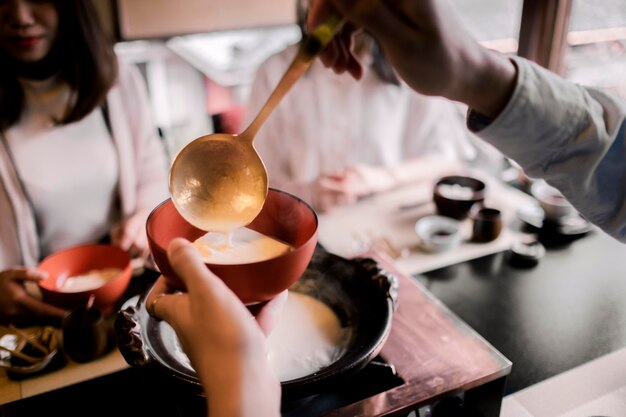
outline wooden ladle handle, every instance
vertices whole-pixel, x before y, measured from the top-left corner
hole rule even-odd
[[[255,118],[250,124],[239,136],[239,140],[246,140],[251,143],[262,125],[285,95],[310,66],[314,59],[329,43],[334,36],[344,25],[345,21],[340,15],[332,14],[325,22],[320,25],[305,39],[301,43],[297,54],[289,67],[264,105]]]

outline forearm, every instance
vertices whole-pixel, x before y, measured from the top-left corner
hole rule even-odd
[[[507,102],[515,82],[515,67],[505,56],[482,46],[467,29],[450,4],[444,1],[398,2],[384,2],[373,0],[350,1],[340,0],[319,1],[309,14],[309,26],[314,27],[320,23],[330,3],[343,15],[357,26],[365,27],[380,43],[387,57],[399,76],[416,91],[428,96],[442,96],[465,104],[490,117],[495,117]],[[327,65],[333,65],[333,58],[325,56]],[[344,49],[350,48],[344,44]],[[341,70],[341,66],[334,69]]]
[[[228,355],[220,360],[219,366],[213,367],[205,367],[199,371],[199,377],[205,389],[207,400],[208,417],[233,417],[280,416],[280,385],[276,378],[267,361],[260,357],[256,358],[243,359],[237,355]]]
[[[495,118],[504,108],[512,96],[516,83],[517,69],[513,62],[505,55],[495,51],[484,48],[480,48],[465,51],[462,65],[457,68],[465,69],[459,75],[458,88],[448,94],[450,99],[467,104],[471,109],[491,118]]]

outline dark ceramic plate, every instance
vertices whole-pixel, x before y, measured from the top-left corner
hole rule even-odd
[[[298,282],[290,289],[315,297],[333,309],[344,327],[349,327],[352,335],[344,354],[329,366],[313,374],[281,383],[283,399],[295,400],[311,396],[334,386],[365,367],[380,351],[390,332],[393,314],[397,301],[397,278],[380,269],[375,261],[369,258],[347,259],[328,253],[318,245],[309,266]],[[196,374],[180,347],[177,337],[171,327],[165,323],[155,320],[148,315],[145,308],[146,291],[135,304],[119,311],[115,325],[119,348],[126,361],[132,366],[146,369],[185,392],[202,396],[202,389]]]

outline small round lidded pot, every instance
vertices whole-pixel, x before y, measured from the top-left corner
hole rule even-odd
[[[486,185],[483,181],[473,177],[457,175],[441,177],[436,183],[433,190],[433,200],[439,214],[445,216],[460,220],[467,218],[472,207],[477,203],[482,203],[485,198]]]
[[[79,307],[68,312],[63,318],[61,328],[63,347],[66,355],[76,362],[83,363],[91,361],[102,356],[113,348],[115,344],[112,335],[113,330],[108,323],[104,314],[100,309],[93,307]]]

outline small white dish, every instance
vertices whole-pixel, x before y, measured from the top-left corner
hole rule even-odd
[[[551,186],[543,180],[538,180],[531,185],[530,193],[538,202],[540,206],[544,211],[546,219],[553,220],[557,220],[566,217],[575,213],[575,209],[561,193],[559,190]]]
[[[461,230],[460,222],[454,219],[445,216],[435,215],[430,215],[420,218],[415,224],[415,231],[420,240],[420,246],[424,251],[431,252],[441,252],[450,250],[459,246],[463,240],[463,236]]]

